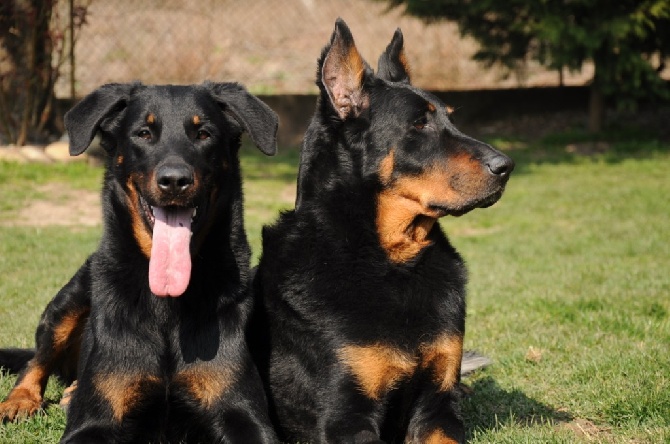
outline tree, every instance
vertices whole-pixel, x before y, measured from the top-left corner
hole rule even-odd
[[[85,22],[86,6],[74,7],[74,0],[69,0],[69,14],[64,20],[59,13],[58,0],[0,0],[0,136],[7,141],[21,146],[30,140],[39,141],[47,138],[49,134],[56,132],[55,123],[56,116],[54,87],[62,65],[73,54],[65,52],[65,35],[68,25],[70,33],[70,46],[74,45],[74,31],[79,29]]]
[[[589,125],[590,131],[600,131],[604,120],[605,98],[612,98],[620,105],[630,105],[643,98],[670,98],[669,86],[660,76],[665,67],[665,60],[670,53],[670,0],[475,0],[386,0],[393,6],[405,5],[406,12],[429,22],[444,19],[456,22],[462,34],[471,36],[479,42],[481,47],[474,58],[490,65],[499,64],[511,69],[532,59],[552,69],[580,70],[586,61],[592,61],[596,72],[591,82]]]

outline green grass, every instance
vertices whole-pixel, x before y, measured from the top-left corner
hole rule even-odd
[[[466,347],[479,350],[494,359],[494,365],[465,380],[475,390],[462,406],[471,443],[670,443],[670,194],[670,146],[645,133],[620,130],[604,136],[610,149],[597,156],[580,156],[565,152],[568,143],[589,143],[593,137],[579,133],[562,133],[537,142],[520,139],[492,139],[491,143],[505,148],[518,164],[502,202],[459,218],[444,218],[442,225],[469,265],[470,275]],[[46,303],[96,245],[100,229],[0,227],[0,346],[31,345],[35,324]],[[273,220],[279,210],[293,205],[297,156],[296,150],[283,149],[278,157],[269,158],[246,146],[241,153],[245,175],[246,225],[256,261],[260,250],[260,226]],[[34,184],[58,180],[86,190],[99,185],[100,170],[82,165],[39,167],[0,163],[0,221],[26,198],[40,197],[30,190]],[[64,425],[64,415],[53,405],[45,414],[23,423],[0,426],[0,442],[57,442]],[[0,377],[0,395],[5,396],[14,381],[12,377]],[[61,387],[51,383],[46,398],[56,403]]]
[[[667,175],[669,147],[641,137],[614,142],[610,151],[594,158],[565,155],[565,136],[555,137],[510,153],[520,163],[501,202],[493,208],[442,222],[470,266],[467,346],[478,349],[493,358],[496,364],[469,381],[476,393],[465,403],[465,412],[470,421],[472,442],[665,442],[670,439],[670,347],[670,224],[670,182]],[[593,426],[583,434],[574,432],[574,424],[586,419]],[[539,353],[536,359],[528,356],[531,347]]]

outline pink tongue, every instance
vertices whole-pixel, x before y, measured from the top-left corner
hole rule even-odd
[[[157,296],[170,296],[174,297],[181,296],[185,291],[189,283],[191,271],[190,242],[191,232],[191,219],[194,209],[170,209],[154,207],[155,224],[153,229],[152,246],[149,268],[149,282],[151,291]]]

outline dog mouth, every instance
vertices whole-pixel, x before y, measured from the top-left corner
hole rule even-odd
[[[153,230],[156,220],[156,210],[162,210],[166,212],[175,214],[183,212],[181,220],[181,224],[185,221],[185,216],[188,216],[188,212],[190,212],[190,219],[188,219],[188,224],[191,229],[192,234],[200,219],[199,211],[199,206],[187,206],[181,207],[176,205],[160,206],[156,206],[150,205],[140,194],[139,199],[140,206],[146,222],[150,229]]]
[[[469,202],[463,205],[454,207],[449,205],[444,205],[437,203],[430,203],[427,207],[431,215],[438,218],[449,216],[459,217],[470,212],[471,211],[478,208],[487,208],[493,205],[503,196],[504,188],[498,190],[481,199]]]
[[[149,285],[153,294],[163,297],[167,296],[176,297],[181,296],[186,290],[190,281],[191,271],[191,238],[197,231],[201,221],[204,208],[192,205],[182,206],[170,205],[166,206],[152,205],[140,194],[139,203],[144,219],[152,238],[151,251],[149,262]]]

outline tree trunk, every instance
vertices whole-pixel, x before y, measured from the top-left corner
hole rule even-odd
[[[604,123],[605,111],[605,104],[603,94],[599,85],[595,78],[590,88],[589,111],[589,115],[588,130],[592,133],[597,133],[601,131]]]
[[[47,139],[45,129],[53,119],[53,99],[52,36],[50,30],[51,12],[57,0],[1,0],[0,11],[0,54],[2,58],[0,65],[0,130],[8,142],[23,145],[30,141],[42,141]]]

